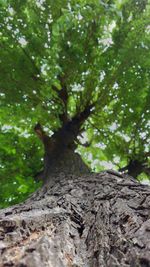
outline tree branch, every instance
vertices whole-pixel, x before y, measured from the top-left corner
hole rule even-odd
[[[141,161],[137,159],[133,159],[135,160],[130,159],[129,163],[124,167],[119,169],[120,172],[128,172],[126,173],[134,177],[135,178],[143,172],[145,172],[148,176],[150,173],[150,167],[146,166],[147,165],[146,163],[146,159],[142,161]],[[148,154],[147,157],[149,154],[148,152]]]
[[[54,142],[54,138],[53,137],[49,137],[45,132],[42,127],[40,123],[37,123],[34,128],[34,130],[39,138],[43,143],[45,149],[46,150],[44,151],[49,153],[50,150],[52,150]]]
[[[37,123],[34,128],[35,131],[38,137],[42,140],[44,139],[45,132],[44,132],[42,127],[40,123]]]
[[[68,120],[67,108],[68,98],[68,92],[67,87],[65,81],[65,77],[59,75],[58,78],[59,81],[61,85],[61,89],[60,90],[55,87],[57,86],[53,85],[52,84],[52,89],[57,93],[58,97],[61,101],[63,105],[63,109],[64,111],[63,113],[59,115],[60,120],[64,123],[63,124],[67,122]]]

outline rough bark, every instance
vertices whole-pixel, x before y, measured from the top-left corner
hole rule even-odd
[[[112,172],[103,172],[99,174],[85,174],[81,176],[61,174],[54,176],[38,191],[31,196],[26,202],[1,211],[0,214],[0,249],[1,253],[0,262],[0,266],[37,267],[84,267],[115,267],[119,266],[128,267],[146,267],[150,266],[150,188],[140,184],[131,178]]]

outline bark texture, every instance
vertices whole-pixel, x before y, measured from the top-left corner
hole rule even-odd
[[[120,175],[116,173],[106,171],[99,174],[85,174],[81,176],[61,174],[55,176],[38,191],[31,196],[26,202],[1,211],[0,214],[0,249],[1,253],[0,262],[0,266],[35,267],[113,267],[146,267],[150,266],[150,188],[140,184],[131,178]]]

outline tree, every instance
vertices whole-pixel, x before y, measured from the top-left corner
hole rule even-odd
[[[149,1],[123,1],[73,1],[8,1],[1,1],[1,17],[0,22],[2,27],[1,44],[1,70],[4,78],[0,81],[2,102],[1,116],[2,120],[1,146],[2,150],[2,185],[1,194],[5,192],[3,206],[7,205],[4,201],[15,203],[21,200],[39,186],[31,178],[34,174],[36,179],[43,181],[43,186],[23,203],[1,211],[1,250],[2,266],[111,266],[149,266],[150,258],[148,253],[149,247],[149,188],[140,184],[128,176],[111,170],[96,174],[91,174],[89,160],[93,158],[92,167],[97,171],[101,170],[102,164],[110,161],[115,163],[117,168],[125,169],[136,178],[141,173],[149,173],[149,153],[148,146],[149,138],[148,123],[149,113],[149,99],[148,88],[150,79],[148,68],[150,64],[149,49]],[[39,159],[44,151],[44,169]],[[40,141],[36,139],[33,133],[33,129],[38,137]],[[80,156],[84,157],[84,163]]]
[[[35,137],[33,131],[34,126],[38,121],[50,136],[75,116],[79,116],[90,105],[92,110],[80,129],[83,133],[79,133],[75,142],[78,147],[78,151],[88,166],[98,172],[109,166],[116,169],[125,169],[129,174],[139,178],[145,177],[149,178],[149,151],[148,147],[149,141],[149,96],[148,92],[149,82],[149,2],[145,1],[127,1],[123,3],[117,1],[111,2],[97,1],[63,1],[63,3],[59,1],[29,1],[1,1],[1,17],[0,21],[2,30],[1,39],[1,68],[2,78],[0,82],[1,90],[1,154],[2,162],[1,187],[0,191],[2,207],[19,202],[25,198],[39,186],[32,178],[36,172],[42,169],[42,157],[43,153],[41,145]],[[135,174],[135,165],[131,162],[139,162],[142,168],[137,168]],[[85,148],[83,145],[85,138],[87,142]]]

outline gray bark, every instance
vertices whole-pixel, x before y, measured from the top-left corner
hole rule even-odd
[[[1,253],[0,262],[0,266],[37,267],[111,267],[130,267],[146,267],[150,266],[150,188],[139,183],[129,177],[122,177],[116,173],[106,171],[99,174],[85,174],[81,176],[67,175],[62,173],[56,176],[44,185],[43,188],[36,192],[24,203],[0,211],[0,249]]]

